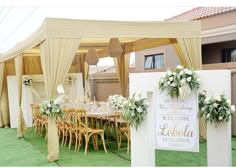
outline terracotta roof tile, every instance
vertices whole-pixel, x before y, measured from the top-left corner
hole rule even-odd
[[[215,15],[222,13],[225,13],[231,11],[236,10],[236,7],[197,7],[183,13],[172,17],[164,20],[167,21],[187,21],[196,20],[207,17]]]

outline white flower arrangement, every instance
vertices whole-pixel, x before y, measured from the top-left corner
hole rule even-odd
[[[77,77],[71,74],[70,74],[65,78],[65,82],[70,85],[75,84],[75,83],[77,79]]]
[[[200,114],[199,116],[204,118],[206,122],[210,122],[213,123],[213,121],[216,125],[221,123],[224,122],[228,122],[233,114],[234,111],[235,113],[235,106],[233,105],[231,105],[231,101],[226,99],[225,96],[226,95],[221,94],[221,95],[214,98],[213,97],[209,98],[205,97],[203,104],[203,108],[202,106]]]
[[[176,98],[180,97],[183,98],[189,95],[192,90],[196,91],[199,89],[200,85],[200,81],[195,71],[189,68],[184,68],[183,66],[179,65],[172,71],[169,68],[167,71],[164,77],[160,77],[162,78],[159,80],[158,86],[161,92],[162,92],[165,90],[167,90],[168,94],[169,95],[173,98],[176,97]]]
[[[127,99],[120,95],[116,94],[115,95],[109,96],[107,100],[107,102],[111,107],[113,110],[121,110],[122,108],[123,102],[127,100]]]
[[[59,116],[63,116],[64,112],[63,114],[62,108],[60,104],[61,104],[61,100],[57,99],[55,100],[48,100],[44,101],[40,107],[40,112],[42,115],[46,115],[46,116],[55,118],[55,117]]]
[[[124,119],[130,122],[131,127],[135,127],[137,129],[140,125],[144,119],[144,116],[147,112],[147,108],[149,104],[146,99],[147,98],[142,98],[141,94],[137,94],[135,93],[131,96],[133,97],[127,98],[129,99],[123,102],[123,111],[124,111],[123,115]]]
[[[32,76],[28,75],[24,77],[22,82],[24,86],[30,87],[31,86],[33,81],[32,80]]]

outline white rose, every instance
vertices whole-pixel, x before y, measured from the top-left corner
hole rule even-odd
[[[235,106],[233,104],[231,107],[231,111],[234,112],[235,112]]]
[[[140,114],[143,110],[141,107],[138,107],[137,110]]]
[[[209,98],[205,98],[204,101],[204,103],[209,104],[210,102]]]
[[[180,74],[181,77],[184,73],[183,71],[180,71],[179,75]]]
[[[173,81],[173,77],[171,77],[170,76],[169,81]]]
[[[210,118],[210,113],[208,113],[207,116],[207,118]]]
[[[51,107],[51,104],[49,103],[48,102],[47,107]]]
[[[226,101],[227,104],[231,105],[231,101],[229,100]]]
[[[192,75],[192,71],[191,70],[187,70],[187,72],[185,72],[189,75]]]
[[[223,119],[222,115],[221,117],[220,115],[218,119],[221,121]]]
[[[170,81],[167,81],[167,85],[170,85]]]
[[[190,82],[191,81],[191,77],[188,77],[187,80],[187,82]]]
[[[171,85],[172,87],[176,87],[177,85],[174,81]]]
[[[217,103],[213,103],[213,105],[216,109],[218,105]]]
[[[171,76],[172,74],[172,72],[171,71],[167,71],[168,76]]]
[[[179,65],[178,64],[177,69],[183,69],[183,66]]]

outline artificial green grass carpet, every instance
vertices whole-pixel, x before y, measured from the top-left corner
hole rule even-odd
[[[107,154],[104,152],[102,144],[99,145],[99,150],[95,151],[91,143],[88,149],[87,155],[84,155],[84,148],[82,147],[79,152],[74,152],[74,144],[69,151],[68,146],[68,142],[65,147],[59,147],[60,150],[59,159],[58,161],[52,163],[48,163],[47,158],[47,140],[45,140],[44,136],[42,137],[35,133],[32,128],[28,128],[23,139],[18,139],[16,136],[16,129],[6,129],[2,128],[0,131],[0,166],[68,166],[74,166],[78,167],[85,166],[100,166],[104,167],[109,166],[117,166],[121,167],[126,166],[131,166],[131,155],[126,155],[126,149],[117,150],[117,143],[114,141],[110,142],[106,142]],[[178,151],[156,150],[156,166],[207,166],[207,143],[200,143],[200,151],[195,153],[196,152],[182,152]],[[236,166],[236,138],[232,136],[232,166]],[[126,148],[126,141],[121,145]],[[60,143],[61,146],[61,140]]]
[[[38,150],[31,144],[26,141],[22,138],[18,139],[16,135],[16,129],[10,129],[0,128],[0,166],[48,166],[46,167],[53,166],[57,166],[56,163],[48,163],[46,156],[43,154]]]

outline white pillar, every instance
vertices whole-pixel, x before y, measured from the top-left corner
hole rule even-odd
[[[146,167],[148,166],[155,167],[155,120],[154,122],[155,118],[153,99],[153,92],[147,92],[147,100],[150,104],[149,105],[148,112],[144,120],[144,121],[137,130],[135,128],[131,128],[131,166],[134,167],[139,167],[137,166]]]
[[[228,122],[219,124],[216,128],[214,123],[207,123],[207,154],[208,166],[225,166],[229,167],[232,166],[232,162],[231,145],[231,121]]]

